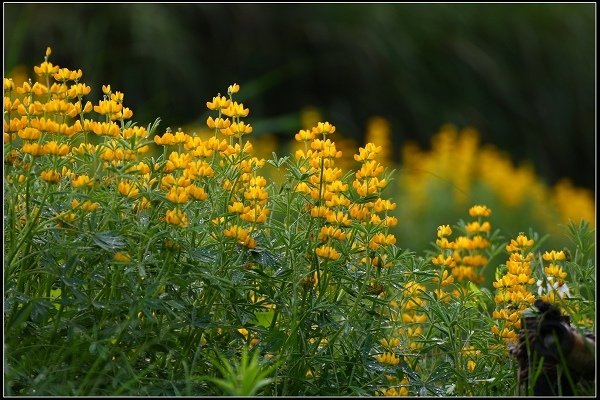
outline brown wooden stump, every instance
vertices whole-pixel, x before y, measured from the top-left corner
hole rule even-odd
[[[536,299],[535,306],[539,312],[524,314],[521,320],[522,324],[518,344],[511,349],[511,354],[518,360],[519,368],[519,395],[552,396],[566,396],[582,394],[581,392],[589,390],[589,386],[595,381],[595,335],[584,335],[571,326],[569,316],[564,315],[554,306]]]

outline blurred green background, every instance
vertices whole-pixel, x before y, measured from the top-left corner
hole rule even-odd
[[[159,116],[163,121],[161,130],[205,121],[205,102],[235,81],[243,87],[239,97],[251,110],[250,119],[256,136],[266,131],[290,138],[300,127],[299,112],[306,106],[315,106],[344,136],[356,138],[361,144],[368,118],[377,114],[390,120],[396,160],[402,144],[411,138],[427,149],[430,137],[446,122],[478,129],[483,143],[492,143],[511,152],[514,160],[532,160],[538,173],[550,184],[562,177],[570,177],[576,185],[595,189],[595,4],[140,4],[132,4],[4,4],[4,74],[30,72],[33,65],[41,63],[47,45],[54,49],[50,61],[63,67],[84,69],[83,81],[93,86],[92,101],[101,96],[101,83],[125,93],[125,105],[135,110],[134,120],[146,125]]]

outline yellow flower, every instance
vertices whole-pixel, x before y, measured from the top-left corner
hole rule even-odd
[[[118,191],[123,195],[129,197],[136,197],[139,193],[139,189],[129,181],[127,180],[123,180],[125,181],[121,181],[118,185]]]
[[[175,144],[175,137],[172,133],[168,132],[161,137],[155,134],[154,141],[156,144],[166,146]]]
[[[248,331],[246,328],[238,328],[237,331],[244,336],[244,338],[248,339],[249,332]]]
[[[187,192],[185,187],[180,187],[172,186],[166,196],[166,198],[171,201],[177,204],[184,204],[188,202],[189,201],[189,197],[188,192]]]
[[[238,138],[245,134],[247,134],[251,133],[253,129],[250,124],[246,124],[243,122],[238,122],[240,123],[235,123],[231,124],[231,126],[220,130],[223,135],[236,137]]]
[[[15,89],[15,85],[13,79],[9,78],[4,78],[4,90],[7,91],[13,90]]]
[[[376,146],[372,143],[367,143],[364,148],[359,148],[359,153],[358,155],[354,155],[354,159],[357,161],[362,162],[369,160],[374,160],[379,152],[381,152],[381,146]]]
[[[546,251],[542,256],[543,260],[550,261],[556,261],[565,260],[565,256],[564,251],[555,251],[553,250],[549,252]]]
[[[252,249],[256,247],[256,241],[250,235],[249,231],[237,225],[235,225],[230,228],[223,231],[223,234],[227,237],[237,238],[240,244]]]
[[[71,85],[67,93],[68,96],[72,98],[81,97],[87,95],[91,92],[91,87],[87,85],[80,83],[76,83],[78,84]],[[89,107],[86,102],[86,108]],[[90,109],[85,112],[89,112],[91,109],[90,107]],[[91,106],[91,102],[88,102],[90,105]]]
[[[545,274],[550,277],[555,277],[560,279],[564,279],[567,277],[567,273],[563,271],[562,267],[559,266],[555,264],[551,263],[546,267],[544,269]]]
[[[71,183],[74,188],[77,188],[83,186],[91,186],[91,180],[89,176],[85,175],[80,175],[82,176],[74,177],[71,182]]]
[[[315,249],[315,251],[318,256],[322,258],[334,260],[334,261],[339,259],[341,255],[332,247],[328,246],[321,246]]]
[[[475,205],[469,209],[469,215],[473,217],[477,216],[481,216],[486,217],[490,216],[492,211],[487,207],[484,205]]]
[[[82,76],[82,70],[80,69],[76,71],[70,71],[69,69],[65,68],[61,68],[53,75],[54,79],[58,81],[77,80],[81,78]]]
[[[432,259],[432,263],[435,265],[441,265],[449,267],[452,267],[456,265],[456,263],[452,257],[450,256],[444,257],[444,255],[440,254],[439,255],[433,258]]]
[[[534,243],[533,239],[529,239],[522,233],[520,233],[517,238],[516,240],[512,239],[510,244],[506,246],[506,250],[511,253],[517,252],[521,252],[527,248],[528,248],[532,247]]]
[[[452,234],[452,230],[450,226],[448,225],[442,225],[437,227],[437,234],[438,238],[444,238],[451,235]]]
[[[61,176],[57,171],[53,170],[45,170],[40,173],[40,175],[41,179],[47,182],[52,183],[56,183],[60,180]]]
[[[101,100],[98,106],[94,106],[94,111],[102,115],[118,113],[122,111],[123,105],[113,100]]]
[[[248,222],[259,223],[264,223],[269,215],[269,210],[263,207],[257,205],[256,207],[252,208],[248,208],[248,210],[240,215],[241,219]]]
[[[396,338],[390,338],[389,340],[384,338],[379,340],[380,344],[387,349],[393,348],[394,347],[398,347],[400,344],[400,339]]]
[[[211,110],[221,110],[228,107],[231,103],[231,101],[224,96],[216,96],[215,98],[214,96],[212,101],[206,103],[207,107]]]
[[[70,147],[66,144],[60,144],[55,141],[51,141],[46,143],[45,143],[43,147],[43,154],[50,155],[54,155],[63,156],[67,155],[70,151]]]
[[[259,186],[250,186],[244,193],[244,197],[246,200],[253,201],[263,202],[267,200],[268,199],[268,195],[267,191],[263,188]]]
[[[228,93],[229,95],[237,93],[240,89],[240,88],[239,84],[235,83],[228,87]]]
[[[396,244],[396,239],[394,235],[392,234],[385,234],[380,232],[376,234],[375,234],[369,243],[369,248],[375,250],[373,249],[377,249],[380,245],[392,245]]]
[[[193,185],[188,186],[187,188],[188,194],[194,198],[196,200],[205,200],[208,198],[208,194],[205,192],[203,188],[197,186],[192,184]]]
[[[189,223],[187,216],[184,211],[177,209],[167,210],[165,218],[166,222],[173,225],[177,225],[183,228],[187,227]]]
[[[328,222],[332,224],[348,226],[352,225],[351,224],[351,222],[347,214],[342,211],[337,211],[339,212],[329,212],[325,217],[327,221]]]
[[[222,110],[222,113],[230,117],[246,117],[249,113],[249,109],[244,108],[242,103],[233,102],[232,104],[230,101],[228,106]]]
[[[309,130],[300,130],[295,136],[295,140],[301,142],[303,141],[306,142],[313,140],[315,136],[313,132]]]
[[[24,143],[21,149],[23,153],[25,153],[30,154],[34,156],[43,155],[43,146],[38,143]]]
[[[114,260],[118,262],[122,262],[126,263],[130,261],[131,260],[131,256],[128,254],[124,252],[116,252],[113,257]]]
[[[397,365],[400,363],[400,359],[394,353],[388,352],[383,352],[385,353],[375,356],[375,357],[378,362],[382,364]]]
[[[212,117],[208,117],[207,121],[206,122],[207,126],[211,129],[217,129],[224,130],[230,127],[231,126],[231,122],[228,117],[227,119],[219,118],[213,119]]]
[[[467,368],[469,372],[473,372],[476,366],[476,362],[472,360],[468,360],[467,363]]]
[[[312,129],[312,132],[316,134],[321,134],[323,135],[330,134],[334,133],[336,128],[331,124],[328,122],[318,122],[317,126]]]
[[[489,222],[485,222],[481,224],[479,222],[475,221],[474,222],[468,223],[465,228],[467,233],[490,232],[491,226]]]
[[[18,135],[21,139],[26,140],[37,140],[41,137],[41,133],[38,129],[31,127],[26,127],[18,131]]]
[[[343,231],[339,228],[331,226],[323,226],[319,234],[319,240],[324,242],[325,241],[326,241],[330,238],[334,238],[338,240],[346,240],[346,234],[342,232]]]
[[[140,197],[142,198],[138,199],[133,208],[134,212],[138,212],[145,209],[151,208],[152,205],[150,201],[145,197]]]
[[[58,72],[59,68],[58,66],[54,66],[51,62],[45,61],[40,64],[40,66],[34,66],[34,72],[39,75],[43,76],[48,75],[52,75]]]

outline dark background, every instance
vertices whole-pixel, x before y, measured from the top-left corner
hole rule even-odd
[[[255,126],[255,136],[267,131],[291,138],[300,127],[299,111],[306,106],[316,106],[325,119],[333,123],[344,136],[356,138],[361,144],[367,119],[377,114],[391,121],[396,158],[403,142],[411,138],[427,148],[430,138],[446,122],[478,128],[484,143],[492,143],[510,152],[515,161],[532,160],[538,173],[550,184],[562,177],[570,177],[577,185],[595,189],[595,143],[595,28],[596,4],[178,4],[153,4],[4,4],[4,76],[20,65],[28,69],[41,62],[47,45],[53,49],[50,61],[63,67],[84,69],[83,81],[92,86],[92,101],[101,95],[100,85],[107,84],[125,93],[125,104],[134,110],[134,119],[144,126],[160,116],[162,129],[203,122],[206,114],[205,102],[237,81],[242,87],[239,98],[252,112],[247,120]]]

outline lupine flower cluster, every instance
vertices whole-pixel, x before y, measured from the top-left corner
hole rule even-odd
[[[491,225],[492,210],[481,203],[468,208],[469,221],[438,227],[433,251],[423,258],[402,247],[395,235],[397,203],[383,196],[393,177],[385,168],[391,154],[383,139],[391,129],[382,118],[372,119],[368,135],[381,143],[368,142],[353,155],[354,170],[344,166],[348,161],[332,137],[339,133],[331,122],[312,121],[312,126],[294,134],[299,147],[291,157],[265,159],[256,156],[248,137],[253,131],[247,107],[235,100],[241,87],[235,83],[206,103],[208,137],[186,130],[167,128],[157,135],[158,121],[143,128],[132,121],[133,111],[124,105],[124,94],[104,84],[101,99],[95,104],[86,100],[92,88],[81,82],[84,72],[52,65],[49,47],[42,63],[34,68],[39,80],[18,85],[4,78],[5,241],[9,336],[45,344],[63,341],[67,347],[85,335],[85,349],[94,359],[91,366],[85,363],[84,385],[97,373],[104,378],[112,373],[103,360],[114,366],[124,359],[136,378],[147,373],[166,381],[185,372],[188,381],[201,380],[203,392],[218,367],[208,355],[217,348],[233,356],[250,348],[279,370],[272,390],[287,394],[318,392],[322,386],[350,382],[344,390],[388,396],[404,396],[424,393],[451,394],[455,387],[428,370],[435,367],[442,377],[451,375],[463,394],[485,381],[485,374],[507,367],[505,361],[488,366],[494,343],[514,342],[519,334],[521,312],[532,305],[536,297],[557,304],[578,291],[566,282],[574,274],[566,250],[538,253],[534,240],[521,233],[504,246]],[[456,184],[470,186],[475,137],[471,131],[460,141],[465,164],[456,170]],[[485,305],[485,271],[493,257],[505,249],[509,258],[497,269],[489,304]],[[441,166],[452,166],[451,149],[455,137],[448,133],[435,140]],[[285,183],[279,187],[265,169],[269,165],[285,169]],[[14,356],[24,352],[13,339],[8,347],[11,372],[20,367]],[[9,379],[16,389],[33,374],[19,373]],[[90,392],[103,385],[92,383]],[[152,368],[144,363],[157,359]]]

